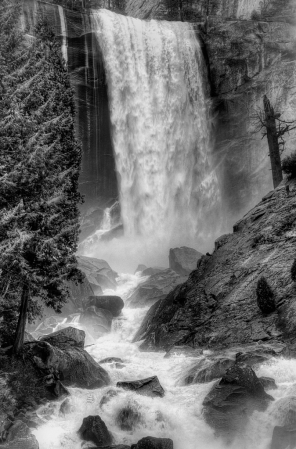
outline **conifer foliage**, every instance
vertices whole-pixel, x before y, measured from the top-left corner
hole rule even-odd
[[[32,316],[39,312],[35,298],[43,299],[45,305],[51,307],[56,311],[60,310],[68,295],[66,284],[68,280],[81,281],[82,275],[77,268],[75,253],[77,248],[79,229],[79,219],[78,204],[82,200],[77,188],[81,157],[81,148],[75,137],[74,124],[75,112],[73,95],[66,66],[61,53],[59,43],[46,23],[40,20],[36,28],[36,38],[27,42],[18,30],[19,6],[18,1],[4,0],[1,12],[0,27],[0,56],[1,60],[0,85],[0,271],[0,293],[3,302],[11,294],[18,295],[21,305],[13,351],[18,354],[22,348],[28,309]]]
[[[257,284],[256,292],[257,296],[257,302],[258,306],[260,309],[264,314],[268,314],[274,311],[275,311],[276,307],[273,292],[266,279],[263,275],[258,281]]]

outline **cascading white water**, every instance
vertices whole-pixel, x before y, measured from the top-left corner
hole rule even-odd
[[[205,67],[199,42],[192,24],[177,22],[144,21],[116,14],[106,10],[99,10],[92,13],[93,27],[103,54],[107,78],[114,150],[120,190],[120,202],[126,242],[138,242],[143,254],[143,247],[149,248],[148,252],[159,252],[159,248],[167,256],[170,245],[190,245],[204,249],[205,243],[217,227],[218,204],[220,199],[217,177],[212,165],[210,134],[209,105],[205,94]],[[84,254],[95,253],[94,247]]]
[[[258,376],[266,376],[274,378],[278,387],[276,390],[268,391],[275,399],[264,412],[255,411],[250,418],[247,429],[229,446],[219,438],[215,437],[214,432],[203,420],[202,403],[214,382],[185,386],[184,381],[186,374],[198,360],[180,355],[164,359],[164,353],[149,353],[139,351],[137,344],[130,342],[147,310],[124,307],[122,316],[113,322],[113,331],[98,339],[95,344],[86,349],[97,362],[107,357],[121,357],[125,365],[118,368],[115,363],[104,364],[111,378],[111,386],[90,391],[76,388],[70,388],[71,395],[70,399],[71,411],[64,415],[59,413],[61,401],[42,406],[37,413],[45,423],[34,431],[39,443],[40,449],[81,449],[82,443],[77,433],[84,417],[99,414],[114,437],[114,444],[125,444],[129,446],[145,436],[153,436],[173,439],[175,449],[269,449],[274,425],[281,425],[283,415],[280,411],[278,399],[289,396],[295,396],[296,388],[296,360],[274,359],[264,363],[256,370]],[[156,374],[165,390],[165,396],[161,398],[146,397],[130,391],[125,391],[115,386],[118,381],[140,379]],[[117,418],[120,411],[128,405],[138,412],[140,418],[132,430],[120,430]],[[122,275],[119,292],[125,299],[141,280],[139,275]],[[101,408],[100,401],[110,388],[119,393]],[[84,443],[83,447],[93,447],[93,443]]]

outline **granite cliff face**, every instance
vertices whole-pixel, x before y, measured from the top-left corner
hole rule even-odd
[[[197,269],[191,273],[187,282],[177,287],[165,298],[152,307],[137,334],[137,340],[144,340],[142,348],[168,348],[175,344],[214,348],[261,342],[292,341],[295,337],[296,322],[295,317],[295,284],[291,278],[291,267],[295,258],[296,218],[295,198],[296,186],[292,184],[290,196],[287,197],[286,189],[282,186],[264,197],[262,201],[234,226],[234,233],[222,236],[215,242],[215,249],[212,255],[203,256],[197,263]],[[275,313],[263,314],[257,305],[256,288],[258,280],[262,275],[266,278],[274,294],[276,305]]]
[[[203,44],[205,59],[208,65],[209,91],[213,101],[213,130],[214,158],[219,178],[223,199],[225,215],[229,216],[229,223],[253,206],[271,186],[271,180],[266,140],[261,140],[261,133],[254,133],[254,112],[261,106],[263,94],[267,94],[277,111],[282,112],[285,119],[295,118],[294,112],[296,100],[294,88],[295,83],[296,35],[296,0],[216,0],[148,0],[144,2],[137,0],[70,0],[53,0],[54,4],[25,0],[24,16],[26,24],[30,23],[31,31],[35,11],[40,8],[48,18],[61,39],[68,61],[73,85],[75,89],[79,114],[77,126],[83,142],[83,158],[81,178],[81,190],[86,196],[86,208],[93,206],[104,207],[118,196],[118,191],[113,154],[106,81],[101,52],[90,26],[90,8],[103,8],[142,19],[181,20],[196,23],[196,30]],[[287,152],[295,147],[295,133],[287,137]]]
[[[75,92],[77,111],[77,130],[82,142],[83,153],[80,180],[80,192],[86,196],[85,209],[92,207],[105,207],[114,203],[118,195],[117,183],[111,136],[111,131],[106,80],[101,52],[96,39],[92,32],[89,15],[80,11],[63,8],[57,4],[53,4],[31,0],[25,0],[23,4],[23,24],[29,34],[34,34],[34,25],[38,11],[47,19],[57,36],[61,39],[62,51],[68,65],[71,78],[71,82]],[[68,4],[64,2],[58,2],[62,4]]]

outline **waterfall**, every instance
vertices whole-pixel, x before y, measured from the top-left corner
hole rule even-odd
[[[219,202],[219,191],[217,178],[212,166],[211,153],[209,107],[205,92],[205,69],[200,45],[192,24],[178,22],[144,21],[116,14],[106,10],[92,11],[92,25],[102,51],[107,77],[114,151],[119,182],[121,208],[126,240],[143,242],[155,251],[161,243],[162,249],[179,244],[202,245],[214,227],[214,218]]]
[[[64,9],[59,5],[58,6],[58,11],[60,19],[61,30],[62,40],[62,54],[65,61],[68,62],[67,42],[67,37],[66,22],[64,13]]]

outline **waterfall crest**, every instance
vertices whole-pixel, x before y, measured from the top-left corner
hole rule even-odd
[[[177,22],[145,21],[119,15],[106,10],[92,11],[93,28],[102,50],[107,77],[114,150],[120,189],[120,202],[126,239],[142,241],[155,249],[161,244],[163,253],[171,245],[185,244],[199,246],[206,240],[213,224],[213,211],[217,212],[219,201],[218,181],[211,160],[209,105],[206,99],[204,81],[205,69],[201,49],[192,24]]]

